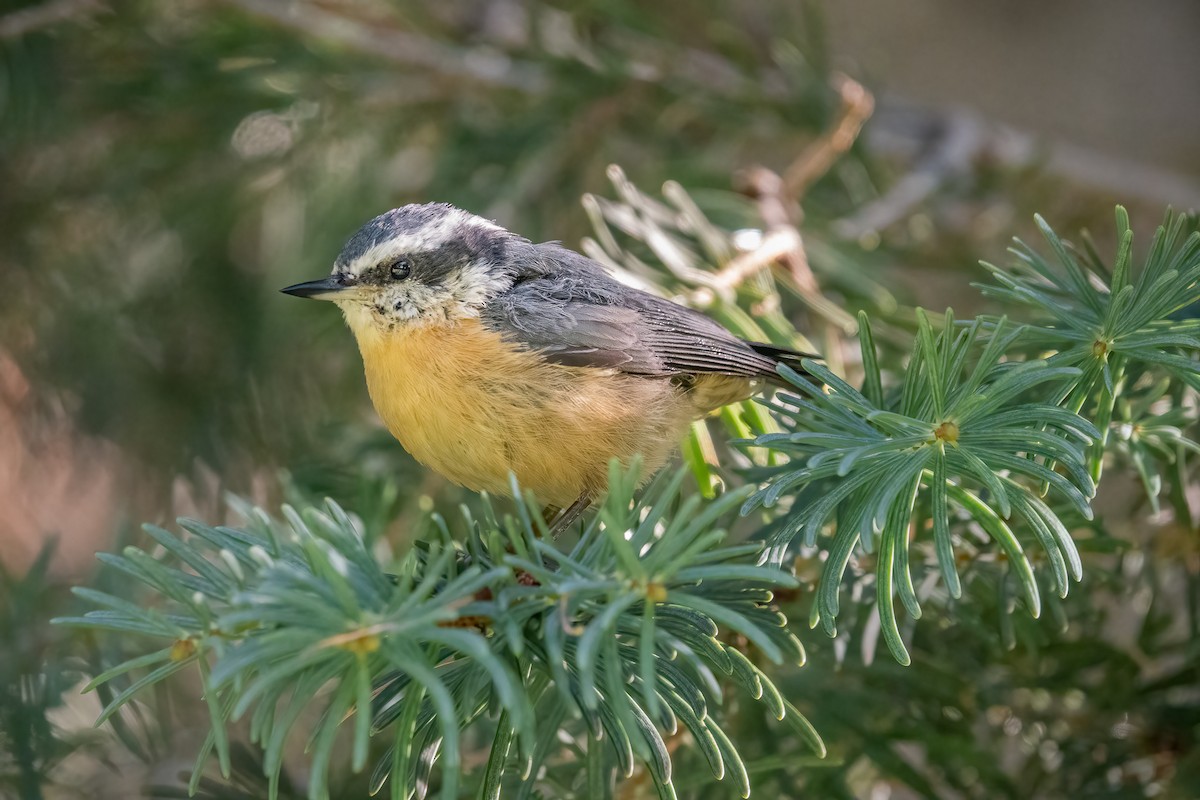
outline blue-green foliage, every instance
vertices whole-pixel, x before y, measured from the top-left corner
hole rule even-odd
[[[868,319],[860,314],[860,340],[864,377],[858,389],[816,362],[804,365],[819,385],[783,367],[780,373],[800,390],[768,401],[785,430],[758,436],[752,443],[786,455],[790,462],[765,471],[766,484],[748,500],[742,511],[785,502],[785,513],[771,528],[772,557],[778,564],[796,536],[809,548],[820,545],[828,552],[811,620],[834,635],[841,581],[856,548],[876,553],[876,595],[883,636],[896,659],[909,663],[892,600],[897,595],[911,619],[922,614],[914,586],[912,549],[928,538],[950,597],[961,597],[961,583],[956,567],[955,540],[966,522],[996,541],[1021,587],[1026,606],[1037,617],[1041,605],[1038,584],[1021,541],[1037,541],[1047,557],[1050,584],[1062,597],[1081,574],[1081,559],[1055,503],[1064,502],[1085,520],[1101,474],[1110,430],[1117,429],[1117,448],[1137,470],[1156,509],[1164,465],[1180,465],[1187,452],[1200,451],[1182,432],[1194,418],[1181,393],[1199,388],[1200,320],[1175,317],[1200,303],[1200,232],[1185,235],[1188,219],[1169,215],[1138,274],[1131,269],[1132,235],[1125,210],[1117,208],[1119,249],[1111,272],[1094,255],[1087,268],[1039,217],[1038,222],[1058,260],[1055,267],[1023,244],[1013,251],[1020,260],[1011,272],[986,264],[1001,286],[983,288],[990,295],[1039,309],[1041,317],[1028,326],[1012,327],[1004,317],[984,317],[957,326],[948,311],[938,331],[919,310],[916,340],[899,386],[886,391]]]
[[[1080,376],[1069,384],[1070,394],[1080,405],[1100,381],[1107,395],[1113,395],[1121,367],[1127,360],[1155,365],[1192,388],[1200,391],[1200,375],[1194,355],[1200,347],[1200,319],[1176,318],[1176,313],[1200,304],[1200,231],[1186,232],[1194,222],[1187,216],[1169,214],[1155,236],[1143,267],[1134,274],[1132,263],[1133,235],[1125,208],[1117,207],[1118,252],[1111,272],[1095,256],[1086,264],[1039,216],[1035,218],[1057,261],[1053,265],[1019,239],[1011,250],[1018,261],[1009,271],[984,263],[1000,286],[981,285],[984,294],[1036,309],[1040,316],[1026,333],[1029,341],[1056,352],[1049,359],[1053,364],[1080,367]]]
[[[1169,213],[1155,235],[1140,271],[1133,268],[1133,235],[1125,208],[1116,208],[1118,251],[1110,271],[1090,248],[1085,259],[1059,237],[1039,215],[1036,220],[1056,259],[1053,264],[1018,239],[1010,252],[1018,259],[1009,271],[984,263],[999,285],[980,285],[984,294],[1033,309],[1037,316],[1027,330],[1024,345],[1048,352],[1050,364],[1078,367],[1080,375],[1062,386],[1061,404],[1077,411],[1090,409],[1102,435],[1088,456],[1093,477],[1098,480],[1117,399],[1140,395],[1146,384],[1163,378],[1200,391],[1200,371],[1196,357],[1200,342],[1200,231],[1195,231],[1196,218]],[[1149,492],[1154,503],[1158,492]],[[1144,461],[1137,467],[1144,473]]]
[[[628,777],[639,759],[646,764],[662,797],[674,797],[670,755],[660,732],[688,728],[717,778],[728,777],[747,795],[750,780],[735,746],[710,710],[720,708],[727,683],[740,688],[823,753],[818,735],[743,651],[717,637],[724,631],[742,637],[775,663],[803,661],[803,650],[770,600],[772,587],[794,587],[790,574],[756,563],[761,546],[720,546],[725,532],[717,526],[747,495],[739,490],[703,506],[693,497],[672,512],[684,474],[660,482],[649,505],[633,503],[633,479],[614,469],[612,492],[599,517],[567,551],[546,540],[536,504],[518,505],[518,518],[473,520],[467,512],[459,545],[439,517],[433,538],[411,551],[391,575],[366,547],[354,522],[335,504],[301,513],[285,506],[283,523],[250,508],[243,528],[215,527],[183,519],[184,536],[151,526],[146,530],[164,550],[156,556],[134,547],[101,558],[159,595],[146,606],[86,588],[76,592],[104,609],[59,622],[156,638],[163,647],[99,675],[88,688],[135,676],[103,711],[101,722],[155,683],[185,668],[200,671],[213,728],[198,760],[193,787],[214,748],[224,774],[230,771],[228,724],[248,716],[251,738],[264,748],[264,765],[274,797],[289,734],[313,703],[324,712],[309,736],[311,798],[327,796],[329,764],[335,741],[348,728],[353,769],[365,767],[372,735],[387,736],[392,745],[373,773],[374,788],[389,778],[392,798],[424,797],[435,761],[441,760],[441,796],[458,797],[463,729],[498,719],[480,796],[498,798],[506,776],[527,797],[543,762],[559,748],[558,731],[580,717],[596,752],[588,753],[592,781],[605,784],[614,764]]]
[[[1065,596],[1069,578],[1080,579],[1080,560],[1069,534],[1036,489],[1044,482],[1086,514],[1095,488],[1085,468],[1084,449],[1099,434],[1089,422],[1060,407],[1024,399],[1032,389],[1074,378],[1079,370],[1033,361],[1010,365],[999,360],[1019,332],[999,324],[985,344],[977,347],[983,323],[956,328],[949,313],[937,335],[921,313],[917,340],[901,391],[885,393],[867,318],[859,320],[865,377],[861,392],[816,362],[804,363],[812,376],[829,387],[826,391],[794,372],[780,368],[801,394],[780,393],[770,404],[789,432],[760,436],[754,441],[791,457],[746,503],[744,512],[790,497],[791,507],[782,526],[772,534],[776,561],[796,535],[811,548],[830,521],[837,520],[814,614],[832,636],[839,605],[838,586],[856,545],[878,550],[877,592],[884,637],[897,660],[908,662],[891,601],[896,593],[912,618],[921,616],[910,570],[910,545],[914,538],[913,517],[918,501],[929,507],[937,561],[952,597],[961,595],[950,529],[954,514],[966,514],[1002,548],[1022,586],[1026,603],[1035,616],[1040,611],[1040,593],[1027,557],[1009,522],[1014,518],[1024,523],[1048,554],[1054,587]]]

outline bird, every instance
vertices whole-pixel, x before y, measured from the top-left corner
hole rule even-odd
[[[339,307],[360,349],[370,399],[387,429],[417,461],[469,490],[510,496],[512,477],[548,506],[545,512],[556,534],[575,522],[606,490],[611,459],[627,466],[640,457],[644,479],[665,465],[692,422],[779,381],[777,367],[782,362],[801,372],[808,354],[770,344],[743,340],[698,311],[619,282],[597,262],[556,242],[536,243],[483,218],[446,203],[409,204],[377,216],[354,233],[335,260],[330,276],[282,288],[287,295],[331,301]]]

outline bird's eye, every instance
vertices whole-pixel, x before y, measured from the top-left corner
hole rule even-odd
[[[407,278],[411,272],[411,262],[406,258],[401,258],[394,262],[390,267],[390,274],[393,279],[400,280]]]

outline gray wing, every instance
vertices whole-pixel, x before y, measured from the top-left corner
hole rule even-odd
[[[483,314],[484,324],[502,333],[505,337],[541,352],[548,359],[565,365],[615,369],[631,374],[654,376],[711,373],[750,377],[775,376],[776,363],[802,357],[799,353],[743,341],[706,316],[685,307],[618,283],[593,261],[557,245],[537,245],[538,267],[492,301]]]

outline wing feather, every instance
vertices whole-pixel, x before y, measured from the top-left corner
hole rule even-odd
[[[775,366],[784,354],[797,359],[804,354],[744,341],[701,313],[619,283],[593,261],[558,245],[536,245],[537,268],[494,299],[482,315],[485,324],[520,344],[540,351],[547,359],[567,365],[621,370],[625,373],[650,376],[709,373],[749,377],[775,377]]]

